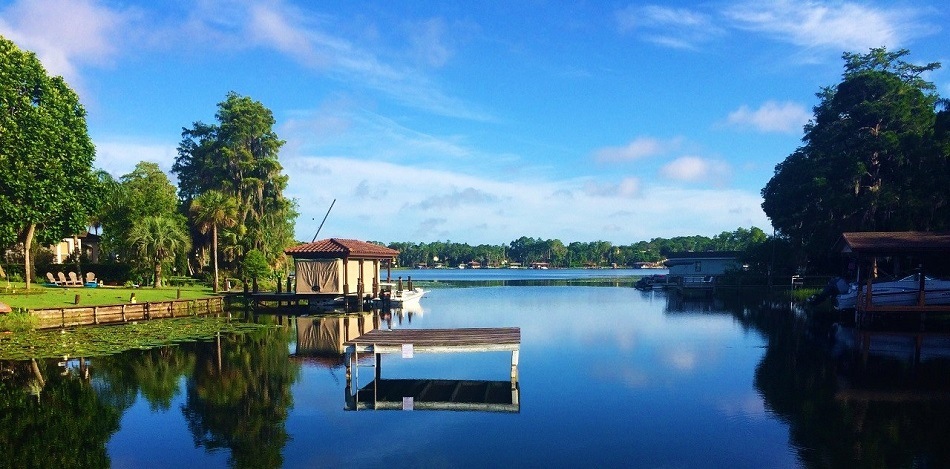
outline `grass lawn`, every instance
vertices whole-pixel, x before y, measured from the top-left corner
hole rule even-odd
[[[157,289],[150,287],[131,288],[119,287],[100,287],[96,288],[70,287],[66,288],[32,284],[29,293],[24,293],[24,282],[0,282],[0,301],[14,308],[40,309],[45,308],[56,308],[74,306],[79,295],[79,306],[89,306],[128,303],[133,293],[138,303],[175,300],[180,289],[180,299],[191,299],[204,298],[213,295],[210,287],[198,286],[166,287]]]

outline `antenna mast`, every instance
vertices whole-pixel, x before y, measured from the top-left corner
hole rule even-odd
[[[313,239],[312,242],[315,242],[327,218],[335,203],[336,199],[333,199],[329,208],[320,225],[317,230]]]

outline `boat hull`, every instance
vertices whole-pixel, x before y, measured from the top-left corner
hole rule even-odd
[[[871,288],[871,305],[876,307],[899,306],[908,306],[918,304],[920,283],[913,275],[900,280],[873,284]],[[950,281],[927,278],[924,284],[926,305],[950,305]],[[840,294],[836,297],[836,309],[841,310],[854,310],[858,301],[864,301],[866,286],[852,285],[848,292]]]

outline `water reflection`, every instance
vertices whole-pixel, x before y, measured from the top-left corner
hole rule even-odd
[[[296,347],[294,355],[298,357],[309,356],[322,356],[336,358],[342,358],[344,351],[344,343],[372,330],[378,329],[382,320],[380,312],[349,313],[334,312],[316,315],[299,316],[292,319],[296,325]]]
[[[862,334],[818,318],[792,314],[778,315],[765,308],[747,318],[753,326],[770,334],[767,351],[757,369],[755,385],[762,393],[768,406],[789,423],[793,442],[804,465],[811,467],[942,467],[950,463],[950,454],[945,443],[950,431],[947,420],[950,415],[950,364],[945,348],[934,355],[915,353],[914,334],[900,334],[895,331],[878,331],[854,339]]]
[[[931,329],[918,339],[918,331],[872,331],[867,340],[830,313],[791,309],[786,300],[746,294],[723,294],[714,299],[679,299],[662,292],[638,292],[630,288],[590,288],[575,286],[484,287],[436,290],[426,301],[426,311],[367,312],[348,315],[258,317],[272,326],[253,333],[223,334],[211,340],[82,359],[0,361],[0,450],[6,465],[17,467],[210,466],[266,467],[324,465],[379,466],[589,465],[775,467],[949,467],[950,458],[950,336]],[[523,328],[525,369],[519,381],[493,379],[508,357],[442,356],[386,361],[384,372],[350,393],[341,376],[325,376],[343,367],[343,342],[374,329],[494,326],[518,324]],[[344,409],[405,408],[411,396],[413,409],[471,410],[475,412],[348,412]],[[427,436],[385,445],[397,431]],[[362,437],[384,443],[362,447],[347,444]]]
[[[107,445],[120,428],[137,426],[135,420],[120,424],[133,411],[135,419],[175,412],[184,419],[190,434],[188,446],[211,454],[227,448],[229,464],[239,467],[281,467],[283,447],[288,438],[284,424],[293,400],[290,387],[298,378],[300,366],[287,359],[286,348],[290,338],[282,327],[252,333],[220,336],[212,342],[202,342],[131,351],[109,356],[64,360],[33,360],[25,362],[0,362],[0,426],[5,435],[19,435],[23,438],[0,438],[0,452],[11,467],[96,467],[188,464],[189,456],[165,452],[153,445],[142,445],[143,441],[156,439],[167,445],[188,436],[183,434],[166,435],[167,429],[146,425],[145,434],[129,447],[107,453]],[[136,410],[141,399],[148,405],[145,413]]]
[[[373,378],[361,388],[358,374],[347,368],[345,391],[345,410],[430,410],[516,412],[520,411],[520,389],[516,373],[512,370],[510,379],[504,381],[429,379],[394,379],[382,378],[382,364],[381,353],[353,357],[355,367],[373,367]],[[414,314],[417,318],[423,311],[419,304],[409,304],[402,308],[377,310],[359,313],[329,312],[292,317],[297,337],[293,358],[302,362],[335,369],[346,365],[346,343],[377,329],[392,330],[394,316],[401,326],[403,318],[410,324]]]

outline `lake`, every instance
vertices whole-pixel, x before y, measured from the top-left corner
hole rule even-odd
[[[733,292],[713,299],[688,299],[664,292],[642,292],[631,288],[633,271],[498,271],[458,271],[398,271],[394,276],[411,276],[431,290],[416,307],[384,313],[312,315],[304,317],[257,316],[270,327],[208,340],[83,359],[0,362],[0,451],[7,466],[120,467],[729,467],[942,467],[950,464],[950,381],[950,342],[938,335],[926,338],[920,354],[898,336],[874,342],[866,355],[850,345],[855,336],[826,313],[812,315],[782,299],[767,300]],[[449,386],[438,407],[428,410],[421,393],[408,401],[397,396],[390,410],[373,410],[373,405],[353,397],[353,391],[375,382],[372,357],[362,358],[348,386],[345,362],[338,349],[345,336],[372,329],[466,328],[471,327],[520,327],[521,337],[517,380],[510,379],[511,352],[384,355],[379,365],[380,385],[410,385],[419,390]],[[477,385],[484,395],[466,398]]]

